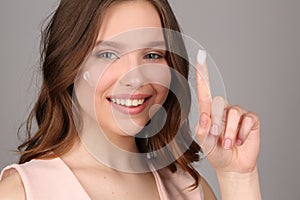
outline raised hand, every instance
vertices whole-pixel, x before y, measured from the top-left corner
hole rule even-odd
[[[209,82],[209,77],[207,65],[206,52],[200,50],[197,57],[197,76],[198,104],[200,111],[200,117],[198,125],[196,129],[196,133],[202,148],[212,166],[216,169],[220,184],[226,180],[230,181],[239,180],[242,178],[255,178],[255,183],[251,179],[254,188],[249,189],[255,189],[256,196],[252,198],[248,195],[249,199],[260,198],[260,194],[257,171],[257,161],[260,143],[260,123],[257,115],[253,112],[244,110],[241,106],[231,106],[224,98],[219,96],[212,98]],[[224,198],[231,198],[238,199],[236,195],[227,191],[222,191],[222,188],[226,190],[227,186],[221,186],[221,191],[226,194]],[[249,191],[245,190],[248,194]],[[242,199],[246,199],[244,196]],[[240,192],[244,190],[239,190]]]

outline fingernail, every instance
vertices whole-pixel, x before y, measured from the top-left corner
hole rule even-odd
[[[236,144],[238,145],[236,146],[241,146],[243,142],[241,139],[237,139]]]
[[[206,51],[204,50],[199,50],[197,56],[198,65],[199,64],[204,64],[206,57]]]
[[[224,144],[223,145],[225,149],[231,149],[232,145],[232,140],[228,138],[224,140]]]
[[[205,128],[207,126],[208,120],[205,114],[203,114],[205,113],[201,114],[200,119],[200,124],[202,128]]]
[[[210,133],[213,135],[217,136],[219,133],[219,128],[217,124],[213,124],[210,130]]]

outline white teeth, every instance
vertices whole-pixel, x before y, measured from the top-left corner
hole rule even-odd
[[[121,105],[126,105],[126,100],[122,99],[121,100]]]
[[[138,100],[133,100],[132,103],[133,106],[137,106],[138,104]]]
[[[143,104],[145,100],[146,99],[116,99],[112,98],[109,100],[113,103],[117,103],[116,104],[125,106],[130,107],[134,106],[135,107]]]
[[[139,101],[138,99],[138,104],[143,104],[144,103],[144,99],[140,99]]]
[[[132,100],[128,100],[130,99],[126,100],[126,106],[128,106],[128,107],[132,105]]]

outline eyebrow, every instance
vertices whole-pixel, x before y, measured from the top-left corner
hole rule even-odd
[[[126,45],[125,43],[116,42],[114,41],[105,40],[101,40],[97,42],[96,43],[95,47],[102,46],[109,47],[113,47],[121,49],[125,49]],[[152,41],[148,42],[144,44],[142,45],[147,48],[160,47],[166,48],[166,44],[165,41]]]

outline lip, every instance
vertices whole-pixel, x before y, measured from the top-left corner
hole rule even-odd
[[[145,99],[150,97],[153,95],[145,94],[115,94],[117,95],[112,95],[107,97],[107,99],[115,98],[116,99]]]
[[[133,94],[119,94],[115,95],[112,95],[107,97],[107,100],[114,109],[124,114],[135,115],[136,115],[143,112],[148,105],[152,96],[153,95],[143,94],[137,94],[131,95]],[[145,99],[144,103],[138,106],[135,106],[129,107],[117,104],[114,103],[110,101],[111,98],[122,99]]]

